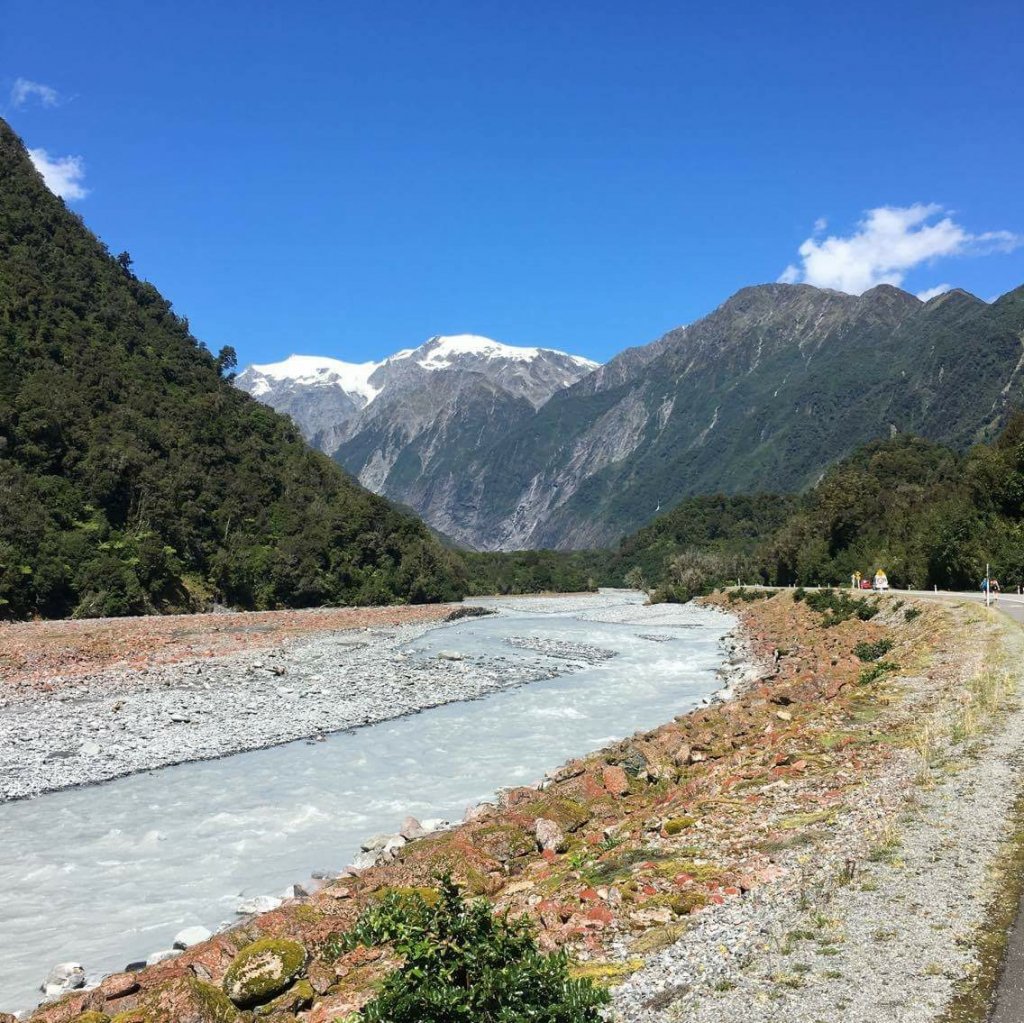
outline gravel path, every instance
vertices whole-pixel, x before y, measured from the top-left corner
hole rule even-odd
[[[362,725],[536,681],[585,666],[587,656],[555,666],[513,655],[456,659],[411,654],[402,647],[438,624],[414,624],[405,626],[315,633],[273,647],[138,669],[118,667],[76,679],[74,684],[47,694],[36,688],[5,690],[0,698],[0,802],[192,760],[208,759]]]
[[[926,744],[899,750],[882,777],[862,787],[852,812],[826,842],[792,850],[781,859],[787,876],[711,913],[700,914],[682,939],[656,955],[615,992],[615,1019],[637,1023],[684,1020],[688,1023],[815,1023],[826,1020],[854,1020],[858,1023],[933,1023],[941,1018],[959,982],[970,978],[976,967],[976,936],[993,893],[992,868],[1019,792],[1024,742],[1024,708],[1014,702],[998,713],[988,733],[964,735],[951,726],[964,705],[952,701],[982,669],[1017,671],[1024,651],[1024,633],[1014,625],[991,618],[964,632],[955,655],[934,660],[928,674],[906,680],[906,697],[925,714],[936,707],[936,676],[949,688]],[[997,634],[1003,659],[993,667],[987,646]]]

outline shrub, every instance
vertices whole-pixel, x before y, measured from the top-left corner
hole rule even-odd
[[[485,902],[466,902],[449,876],[440,881],[439,896],[433,905],[418,892],[391,891],[363,913],[352,930],[333,939],[333,951],[341,953],[360,945],[371,946],[389,942],[405,962],[384,980],[378,996],[353,1018],[361,1023],[422,1023],[428,1019],[450,1023],[502,1023],[519,1020],[541,1023],[599,1023],[599,1007],[609,1002],[609,995],[588,980],[570,978],[566,953],[543,954],[537,949],[529,922],[494,916]]]
[[[878,602],[858,597],[851,597],[847,594],[830,589],[825,589],[806,594],[805,599],[807,606],[823,615],[822,623],[825,628],[833,627],[854,617],[864,621],[869,620],[879,613]]]
[[[916,607],[908,607],[904,613],[905,621],[910,622],[916,619],[922,613],[920,608]]]
[[[853,649],[854,654],[862,661],[867,662],[874,662],[892,649],[893,645],[893,640],[884,638],[872,643],[863,641],[856,644]]]
[[[862,670],[858,679],[858,684],[864,686],[872,683],[883,677],[888,673],[899,669],[899,665],[893,662],[883,661],[877,661],[869,667]]]

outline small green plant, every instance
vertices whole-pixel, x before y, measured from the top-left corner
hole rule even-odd
[[[904,612],[904,618],[907,623],[911,622],[917,618],[922,613],[920,608],[916,607],[909,607]]]
[[[602,852],[608,852],[613,850],[624,843],[625,838],[614,833],[614,832],[606,835],[600,843],[598,847]]]
[[[601,1007],[611,1001],[607,992],[587,979],[570,977],[568,956],[563,952],[546,955],[538,951],[529,921],[494,915],[485,901],[467,902],[449,876],[440,880],[437,900],[427,901],[417,890],[393,890],[363,913],[352,930],[332,938],[329,950],[341,954],[357,947],[390,944],[403,960],[402,966],[385,978],[375,999],[352,1017],[353,1023],[419,1023],[429,1020],[451,1023],[510,1023],[514,1020],[549,1021],[553,1023],[599,1023]]]
[[[873,642],[869,642],[863,641],[856,644],[853,649],[854,654],[862,661],[867,662],[874,662],[890,651],[894,645],[892,639],[884,638]]]
[[[896,662],[882,661],[878,661],[863,670],[862,670],[858,678],[858,685],[865,686],[870,684],[884,677],[887,673],[899,670],[899,666]]]

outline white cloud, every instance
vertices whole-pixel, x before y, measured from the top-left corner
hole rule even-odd
[[[19,77],[15,82],[11,90],[10,98],[12,105],[16,108],[21,108],[29,99],[36,98],[43,107],[53,107],[58,104],[60,97],[56,89],[50,86]]]
[[[29,148],[28,153],[33,164],[43,177],[45,183],[52,192],[66,200],[82,199],[89,193],[82,183],[85,173],[84,161],[79,156],[51,157],[44,148]]]
[[[917,296],[921,301],[926,302],[933,298],[950,291],[952,286],[945,282],[917,293]]]
[[[917,266],[945,257],[960,255],[982,255],[994,252],[1010,252],[1024,243],[1024,237],[1005,230],[973,234],[958,224],[948,212],[937,204],[916,204],[906,207],[881,207],[868,210],[852,235],[844,237],[832,235],[819,240],[812,235],[799,247],[800,263],[787,266],[778,280],[783,283],[803,282],[855,294],[859,294],[879,284],[901,285],[908,271]],[[822,223],[820,219],[814,226],[817,234]]]

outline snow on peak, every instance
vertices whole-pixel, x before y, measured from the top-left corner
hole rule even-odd
[[[369,404],[381,390],[370,384],[369,379],[382,364],[378,362],[350,363],[327,357],[299,355],[293,354],[281,362],[251,366],[254,373],[264,378],[256,382],[251,393],[256,397],[272,389],[267,380],[285,381],[314,386],[335,386],[349,394],[360,396]]]
[[[578,356],[569,356],[556,350],[533,347],[517,347],[482,336],[471,334],[459,334],[447,336],[434,336],[414,352],[403,352],[394,358],[425,353],[415,360],[425,369],[432,370],[449,368],[459,356],[471,356],[490,359],[503,359],[513,361],[532,362],[545,353],[558,355],[569,358],[579,365],[596,368],[597,364]]]

